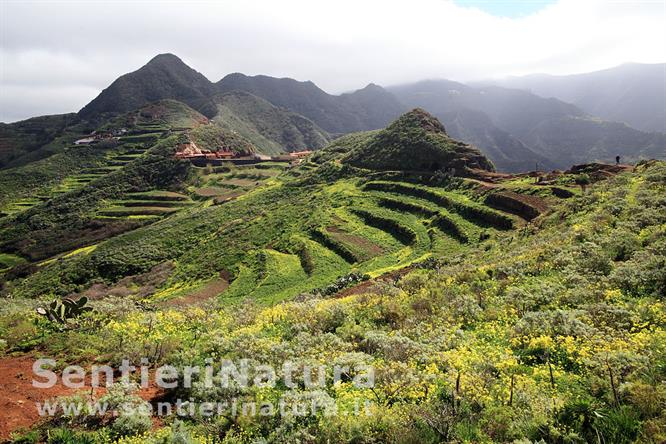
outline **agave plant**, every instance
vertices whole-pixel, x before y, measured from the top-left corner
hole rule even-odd
[[[52,301],[47,308],[41,307],[37,308],[37,313],[44,316],[52,322],[64,324],[70,319],[77,317],[84,313],[92,310],[92,308],[86,306],[88,299],[84,296],[77,300],[69,298],[63,298],[61,302],[57,300]]]

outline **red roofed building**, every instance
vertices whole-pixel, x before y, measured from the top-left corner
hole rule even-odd
[[[296,159],[302,159],[308,156],[314,152],[312,151],[307,150],[303,151],[293,152],[289,153],[289,155],[290,157]]]

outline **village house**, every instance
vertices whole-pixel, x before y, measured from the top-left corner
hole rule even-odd
[[[272,160],[277,161],[286,162],[290,162],[290,165],[296,165],[303,161],[306,157],[313,153],[307,150],[305,151],[300,151],[277,155],[272,157]]]
[[[195,159],[199,158],[210,159],[231,159],[237,156],[236,154],[230,150],[226,148],[214,152],[209,150],[199,148],[195,142],[190,141],[190,142],[180,144],[175,155],[176,158],[181,159]]]
[[[118,139],[127,132],[127,128],[121,128],[115,129],[109,131],[101,132],[94,131],[87,136],[74,142],[75,145],[88,145],[97,143],[103,140]]]
[[[79,139],[74,142],[75,145],[88,145],[96,142],[96,139],[93,137],[88,137],[80,139]]]
[[[257,162],[272,161],[289,162],[295,164],[300,163],[303,159],[312,154],[312,151],[302,151],[282,154],[275,156],[270,156],[258,153],[237,153],[232,151],[226,147],[222,147],[217,152],[199,148],[194,141],[188,141],[179,145],[175,154],[176,158],[181,159],[200,160],[198,159],[211,160],[228,160],[236,162]]]
[[[289,156],[293,159],[303,159],[307,157],[313,153],[314,152],[309,150],[305,150],[303,151],[293,152],[289,153]]]

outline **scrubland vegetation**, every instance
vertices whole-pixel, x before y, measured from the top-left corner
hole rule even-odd
[[[173,159],[173,148],[187,132],[163,130],[153,141],[136,141],[120,167],[48,201],[1,220],[3,295],[7,299],[0,310],[0,351],[7,358],[26,355],[56,357],[58,365],[108,363],[118,367],[123,359],[147,358],[150,367],[205,365],[207,359],[246,360],[280,369],[286,361],[329,366],[362,364],[375,368],[375,387],[354,387],[352,376],[316,389],[275,387],[206,387],[199,379],[191,386],[160,392],[160,399],[196,402],[316,400],[339,414],[240,416],[222,414],[153,420],[141,410],[110,417],[58,415],[12,436],[16,442],[127,443],[355,442],[357,443],[514,442],[584,443],[657,443],[666,440],[664,294],[666,294],[666,165],[662,162],[643,162],[634,169],[577,189],[575,175],[563,175],[556,185],[567,192],[559,194],[520,175],[495,185],[455,177],[441,171],[386,171],[385,165],[360,165],[353,160],[383,140],[394,150],[410,134],[448,144],[451,140],[434,127],[409,128],[408,118],[389,131],[343,137],[296,168],[265,164],[262,168],[193,168],[188,162]],[[92,310],[55,323],[34,310],[56,298],[85,296]],[[99,397],[114,406],[144,404],[132,386],[118,384]],[[514,213],[491,207],[489,196],[502,193],[511,205],[524,205]],[[476,159],[477,153],[459,143],[453,151],[440,151],[454,160]],[[199,297],[222,281],[225,289]],[[355,405],[369,405],[360,415],[354,414]],[[146,209],[163,208],[157,218]],[[88,392],[68,399],[84,401]],[[220,200],[226,190],[237,194]]]

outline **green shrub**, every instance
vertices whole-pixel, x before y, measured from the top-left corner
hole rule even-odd
[[[146,413],[132,412],[134,413],[122,413],[114,420],[110,428],[115,435],[120,437],[125,436],[134,436],[146,432],[151,429],[152,425],[150,414]]]
[[[599,418],[595,420],[594,427],[597,432],[599,437],[605,442],[617,444],[625,444],[634,443],[641,429],[641,422],[637,412],[629,406],[623,406],[603,411],[599,413]]]
[[[150,411],[150,406],[137,395],[138,385],[133,383],[115,383],[99,401],[100,405],[106,405],[108,409],[118,411],[119,415],[114,419],[111,425],[111,431],[117,436],[131,436],[148,431],[152,426]]]
[[[32,430],[26,432],[20,433],[22,432],[16,432],[12,434],[10,438],[12,443],[17,444],[36,444],[40,442],[42,437],[40,432],[36,430]]]

